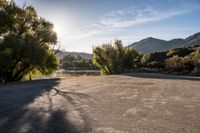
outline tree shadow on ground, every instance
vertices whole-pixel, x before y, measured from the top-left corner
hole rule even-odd
[[[69,121],[68,121],[66,117],[68,112],[65,110],[52,110],[52,104],[50,96],[49,99],[49,108],[47,113],[39,108],[31,109],[27,108],[27,106],[31,103],[35,101],[35,99],[42,95],[43,93],[47,92],[47,93],[51,91],[55,87],[59,84],[59,79],[49,79],[47,80],[40,80],[22,83],[17,84],[13,84],[2,86],[0,88],[0,133],[79,133],[78,129]]]
[[[126,73],[122,75],[133,77],[144,78],[159,79],[164,79],[175,80],[173,79],[178,80],[187,80],[196,81],[200,81],[200,77],[190,76],[186,76],[172,75],[157,73]]]

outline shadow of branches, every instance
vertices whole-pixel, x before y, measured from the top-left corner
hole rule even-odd
[[[42,80],[34,81],[18,84],[13,84],[9,85],[1,86],[0,91],[0,133],[79,133],[78,129],[66,118],[68,111],[59,109],[55,110],[52,109],[53,103],[50,95],[49,94],[50,91],[59,84],[59,79],[49,79],[47,80]],[[45,112],[39,108],[35,108],[29,109],[27,106],[32,103],[39,97],[43,95],[43,93],[48,93],[48,108],[47,112]]]

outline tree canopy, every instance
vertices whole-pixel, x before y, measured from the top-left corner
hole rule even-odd
[[[37,71],[43,74],[47,75],[53,73],[57,69],[58,65],[58,61],[55,55],[53,48],[57,42],[57,36],[53,29],[53,24],[46,20],[38,16],[36,11],[33,6],[29,6],[22,8],[18,6],[13,2],[0,1],[0,6],[0,83],[7,82],[22,80],[27,74],[33,73]]]

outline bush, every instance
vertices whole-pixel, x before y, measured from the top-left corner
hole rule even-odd
[[[141,60],[143,66],[145,67],[154,68],[163,68],[164,66],[164,60],[165,62],[167,52],[165,51],[161,52],[156,52],[150,53],[143,55],[142,60],[142,62]]]
[[[196,51],[187,56],[183,57],[175,56],[166,60],[165,63],[165,67],[168,71],[169,70],[173,72],[177,72],[190,73],[193,75],[195,75],[195,73],[198,73],[200,69],[199,70],[200,66],[200,60],[199,51],[200,51],[198,48]]]
[[[196,50],[194,49],[196,47],[194,45],[194,48],[193,47],[186,47],[173,49],[168,51],[166,55],[168,59],[169,58],[170,58],[174,56],[184,57],[190,54]]]
[[[179,71],[179,72],[183,70],[184,70],[185,66],[184,67],[182,60],[184,59],[181,57],[175,56],[166,60],[165,61],[165,68],[168,70],[173,71],[177,71],[175,72]]]
[[[196,50],[196,51],[192,53],[191,53],[190,57],[192,58],[193,62],[194,69],[191,73],[191,75],[200,76],[200,48],[199,48],[197,49]]]
[[[101,46],[95,47],[93,50],[93,63],[98,67],[101,69],[101,74],[105,75],[114,74],[118,74],[123,72],[127,70],[134,70],[138,65],[140,61],[141,56],[133,49],[128,48],[124,48],[121,41],[120,40],[116,40],[113,44],[107,43],[109,44],[104,44]]]
[[[200,46],[196,45],[197,46],[178,48],[166,51],[156,52],[150,53],[143,55],[141,62],[142,62],[142,67],[152,69],[156,69],[166,71],[166,70],[170,73],[176,73],[177,75],[177,71],[180,74],[189,74],[192,72],[193,74],[198,72],[199,71],[196,71],[200,69]]]

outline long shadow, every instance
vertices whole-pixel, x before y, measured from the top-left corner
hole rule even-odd
[[[172,75],[157,73],[143,73],[138,72],[134,73],[126,73],[122,75],[133,77],[144,78],[160,79],[164,79],[175,80],[187,80],[196,81],[200,81],[200,77],[188,76],[186,76]]]
[[[52,110],[52,104],[50,96],[49,98],[49,107],[48,111],[49,116],[46,120],[43,112],[42,114],[40,109],[28,109],[27,107],[30,103],[34,102],[34,100],[46,92],[48,93],[49,92],[56,87],[59,83],[59,79],[47,79],[45,80],[40,80],[21,83],[14,84],[4,85],[0,87],[0,133],[34,133],[38,132],[45,133],[78,133],[78,129],[66,119],[67,112],[62,110]]]
[[[47,124],[47,128],[45,129],[44,133],[79,133],[78,129],[75,128],[70,122],[65,119],[66,114],[67,113],[61,110],[56,110],[58,111],[54,111],[51,116]]]

